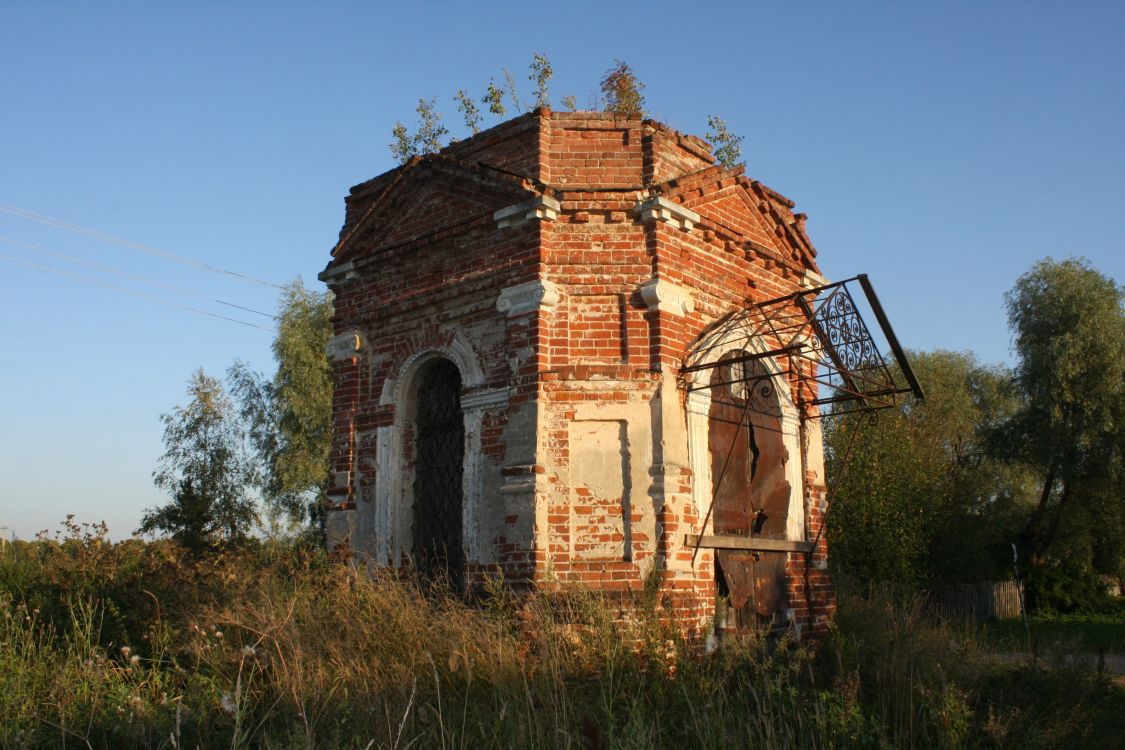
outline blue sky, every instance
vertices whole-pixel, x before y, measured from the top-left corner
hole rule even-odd
[[[1002,294],[1037,258],[1081,254],[1118,281],[1125,279],[1125,5],[1118,3],[568,3],[551,5],[486,3],[51,3],[8,0],[0,10],[0,203],[91,228],[198,261],[280,283],[300,276],[313,285],[339,230],[347,188],[394,166],[387,146],[395,119],[409,120],[419,96],[434,97],[455,134],[461,134],[452,95],[461,87],[476,95],[506,67],[524,84],[532,53],[546,52],[556,69],[551,93],[587,101],[605,70],[619,57],[638,71],[653,117],[702,136],[708,114],[719,114],[744,141],[748,173],[797,201],[829,278],[869,272],[905,346],[972,350],[985,362],[1011,361]],[[219,375],[238,357],[265,371],[271,367],[268,332],[188,312],[182,305],[230,315],[220,304],[119,278],[0,240],[0,253],[158,296],[157,302],[0,259],[0,523],[26,538],[74,513],[80,521],[106,520],[117,538],[136,528],[142,508],[163,501],[150,476],[162,447],[160,414],[183,402],[187,379],[198,366]],[[0,212],[0,236],[151,278],[202,296],[271,312],[277,291]],[[231,317],[268,325],[266,318],[233,310]]]

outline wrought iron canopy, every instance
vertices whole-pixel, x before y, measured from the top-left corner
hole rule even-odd
[[[818,418],[828,406],[836,414],[894,407],[898,394],[911,393],[920,400],[924,394],[866,273],[845,280],[805,290],[755,304],[731,313],[713,324],[706,338],[714,343],[693,352],[681,369],[681,376],[688,375],[689,391],[736,383],[753,371],[746,363],[771,358],[786,365],[772,377],[793,376],[800,383],[798,405],[803,418]],[[867,308],[874,317],[886,349],[876,340],[856,304],[857,296],[851,291],[857,283]],[[710,378],[690,377],[691,373],[714,370],[724,366],[726,375]],[[897,376],[881,353],[887,349],[897,365]],[[763,352],[762,341],[768,342]],[[714,356],[721,347],[721,356]]]

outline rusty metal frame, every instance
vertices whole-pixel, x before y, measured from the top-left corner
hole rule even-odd
[[[835,415],[896,407],[898,395],[909,393],[920,399],[925,396],[866,273],[845,280],[804,290],[756,304],[723,317],[708,332],[709,337],[728,330],[735,336],[718,335],[719,344],[693,352],[680,371],[681,376],[753,360],[785,358],[786,366],[772,375],[775,379],[794,374],[804,387],[797,390],[817,395],[804,401],[799,396],[797,405],[801,420],[824,417],[826,408]],[[849,285],[857,283],[905,383],[898,382],[864,318]],[[701,362],[719,346],[726,350],[742,350],[743,354],[723,357],[714,362]],[[762,352],[752,352],[753,341],[765,336],[775,348]],[[713,388],[717,383],[688,383],[687,391]]]

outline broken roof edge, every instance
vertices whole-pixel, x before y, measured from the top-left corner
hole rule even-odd
[[[761,182],[748,176],[744,164],[728,168],[716,163],[709,144],[705,139],[681,132],[655,119],[594,110],[555,111],[547,107],[539,107],[496,124],[469,137],[449,144],[437,152],[412,157],[405,163],[352,187],[345,199],[347,206],[356,206],[359,215],[350,221],[346,217],[337,242],[331,249],[332,263],[344,260],[351,253],[347,248],[411,172],[425,165],[440,169],[439,164],[481,175],[487,170],[499,181],[524,180],[528,193],[562,198],[564,193],[597,191],[597,186],[570,187],[545,183],[535,175],[528,175],[486,162],[489,149],[533,129],[549,128],[552,121],[563,125],[602,125],[613,128],[627,127],[641,129],[646,137],[658,133],[708,164],[704,167],[655,184],[645,181],[634,189],[654,195],[663,195],[674,200],[682,193],[731,180],[751,194],[756,193],[767,200],[773,220],[808,270],[818,273],[817,252],[804,228],[804,214],[793,214],[794,202]],[[541,164],[547,156],[540,151],[537,157]],[[752,249],[756,244],[747,239]]]
[[[437,151],[411,158],[425,158],[429,156],[454,156],[460,152],[470,150],[500,136],[509,137],[530,128],[542,121],[574,121],[603,122],[617,126],[628,124],[641,128],[647,127],[671,137],[703,159],[714,162],[712,145],[702,137],[683,132],[652,118],[628,116],[606,111],[594,110],[557,111],[545,107],[537,107],[464,138],[455,140]],[[349,197],[362,197],[377,189],[395,173],[408,165],[409,161],[381,174],[352,186],[349,191]]]

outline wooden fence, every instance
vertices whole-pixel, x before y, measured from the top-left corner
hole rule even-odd
[[[932,591],[930,595],[931,605],[944,616],[963,620],[980,621],[1020,617],[1020,590],[1015,580],[949,585]]]

